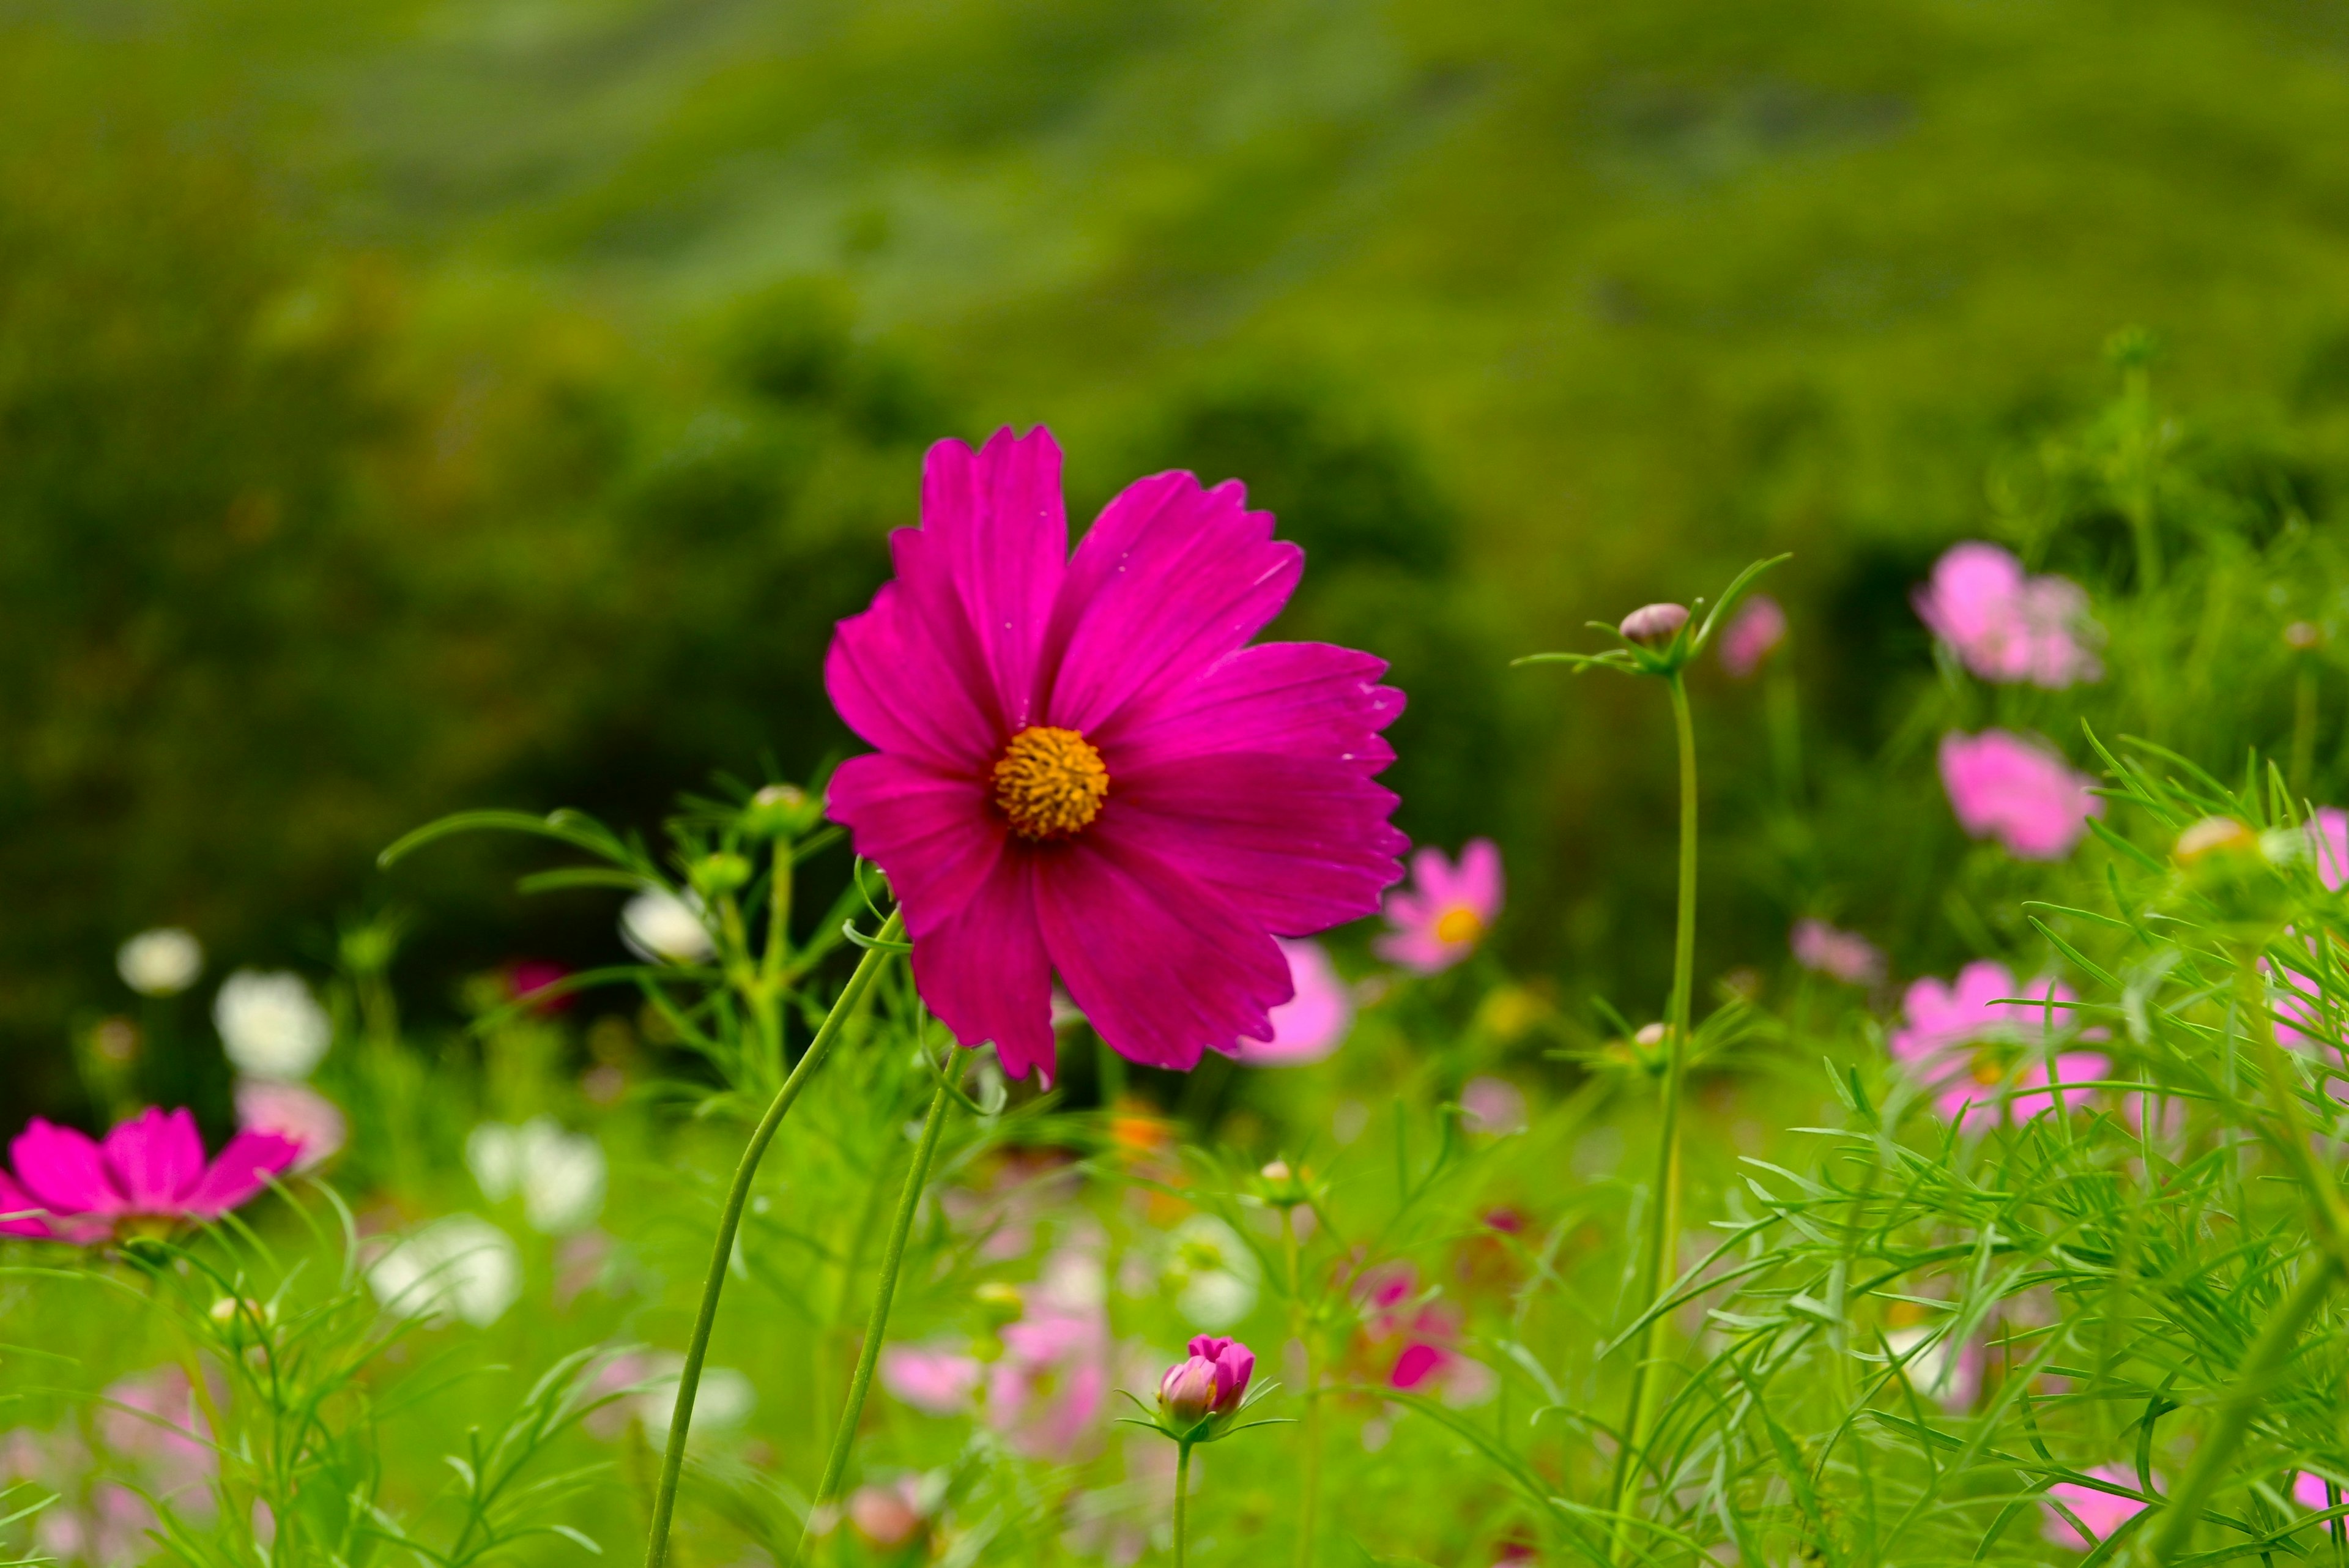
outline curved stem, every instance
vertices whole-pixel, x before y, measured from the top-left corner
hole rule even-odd
[[[886,946],[867,949],[800,1061],[753,1131],[740,1161],[723,1207],[695,1324],[687,1347],[656,1493],[645,1568],[663,1568],[691,1417],[708,1346],[743,1210],[757,1168],[789,1109],[836,1044],[843,1027],[892,953]],[[894,911],[881,929],[879,940],[891,944],[901,939],[902,917]]]
[[[1614,1511],[1626,1516],[1638,1491],[1638,1458],[1647,1442],[1659,1385],[1650,1369],[1661,1350],[1666,1323],[1656,1308],[1670,1278],[1669,1262],[1678,1251],[1681,1174],[1680,1115],[1691,1023],[1697,872],[1697,777],[1692,721],[1682,676],[1675,670],[1669,678],[1680,763],[1680,847],[1673,978],[1667,1019],[1666,1069],[1662,1085],[1658,1147],[1649,1230],[1638,1299],[1651,1316],[1641,1334],[1632,1371],[1614,1480]],[[1615,1532],[1615,1559],[1620,1562],[1630,1540],[1620,1518]]]
[[[882,1345],[912,1223],[940,1138],[950,1098],[949,1087],[943,1080],[934,1093],[886,1242],[873,1310],[843,1410],[795,1558],[802,1557],[825,1507],[836,1494],[843,1476]]]
[[[1185,1568],[1186,1558],[1186,1507],[1192,1445],[1186,1442],[1178,1445],[1178,1463],[1174,1510],[1174,1568]]]

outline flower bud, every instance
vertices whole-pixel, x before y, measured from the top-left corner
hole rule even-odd
[[[771,784],[757,790],[742,811],[743,830],[758,839],[794,837],[807,830],[820,812],[803,789],[789,784]]]
[[[1619,625],[1620,633],[1627,640],[1653,644],[1668,643],[1688,620],[1690,612],[1684,606],[1668,602],[1647,605],[1631,612]]]
[[[697,891],[707,897],[719,897],[733,892],[748,883],[753,874],[750,860],[739,854],[722,851],[706,856],[691,867],[691,880]]]
[[[1020,1318],[1025,1311],[1023,1297],[1016,1286],[1001,1282],[987,1282],[975,1288],[973,1299],[990,1329],[998,1329]]]
[[[1166,1420],[1180,1431],[1195,1428],[1211,1413],[1216,1402],[1217,1369],[1214,1362],[1195,1355],[1170,1367],[1162,1376],[1158,1395],[1160,1408]]]
[[[2315,623],[2304,620],[2292,622],[2283,629],[2283,639],[2288,646],[2297,651],[2310,651],[2321,646],[2323,640],[2323,629]]]
[[[2231,817],[2208,816],[2190,825],[2178,837],[2174,853],[2181,863],[2191,864],[2211,855],[2254,852],[2259,848],[2259,838],[2247,825]]]

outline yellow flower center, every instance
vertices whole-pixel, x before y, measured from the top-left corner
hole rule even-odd
[[[2006,1075],[2003,1064],[1994,1057],[1987,1054],[1977,1055],[1971,1075],[1975,1083],[1985,1085],[1994,1085],[2002,1083]]]
[[[1475,910],[1464,905],[1454,905],[1444,911],[1435,923],[1434,934],[1438,940],[1448,943],[1473,943],[1480,938],[1484,929],[1484,921]]]
[[[1035,842],[1072,836],[1092,824],[1099,815],[1109,789],[1109,777],[1099,752],[1076,730],[1034,725],[1015,735],[992,770],[993,797],[1019,836]]]

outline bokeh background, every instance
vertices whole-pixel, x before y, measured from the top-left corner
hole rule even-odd
[[[1788,919],[1815,911],[1866,926],[1913,970],[1971,950],[1966,916],[1895,872],[1962,849],[1871,799],[1935,786],[1913,711],[1935,669],[1906,595],[1951,540],[2044,536],[2032,519],[2066,509],[2112,559],[2053,565],[2127,576],[2115,452],[2158,438],[2204,504],[2262,528],[2333,526],[2349,447],[2349,11],[2314,0],[2022,4],[2013,0],[1666,0],[1620,8],[1416,0],[17,0],[0,10],[0,1070],[28,1107],[73,1106],[69,1038],[128,1002],[110,961],[131,930],[185,924],[227,965],[330,966],[340,929],[395,910],[409,922],[398,978],[415,1007],[459,1009],[463,976],[519,954],[586,965],[616,954],[608,894],[519,899],[511,877],[533,852],[470,843],[378,874],[374,853],[410,826],[462,805],[581,806],[650,834],[678,790],[811,774],[848,745],[818,680],[827,630],[882,579],[885,530],[913,521],[921,450],[935,437],[1047,421],[1068,450],[1073,514],[1161,466],[1242,477],[1311,559],[1284,631],[1372,648],[1413,694],[1392,775],[1415,836],[1499,839],[1513,879],[1502,943],[1571,1012],[1596,995],[1652,1015],[1669,916],[1671,754],[1661,694],[1640,683],[1507,667],[1650,599],[1713,593],[1748,559],[1781,551],[1815,821],[1707,864],[1706,972],[1780,961]],[[1754,688],[1701,677],[1708,821],[1731,832],[1784,808]],[[2109,345],[2122,327],[2151,333],[2156,410],[2127,401]],[[2238,606],[2255,633],[2339,606]],[[2328,721],[2313,783],[2338,777]]]

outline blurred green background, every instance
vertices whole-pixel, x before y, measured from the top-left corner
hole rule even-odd
[[[327,964],[336,922],[393,904],[417,915],[403,980],[452,1006],[458,976],[521,952],[586,964],[615,953],[608,895],[518,902],[505,848],[450,850],[380,877],[372,855],[404,828],[460,805],[583,806],[649,830],[678,788],[809,773],[849,742],[821,698],[821,648],[883,576],[885,531],[912,520],[923,446],[1008,422],[1054,426],[1081,516],[1137,472],[1174,464],[1245,479],[1312,559],[1286,633],[1347,639],[1388,656],[1413,704],[1395,732],[1403,825],[1433,843],[1491,833],[1510,856],[1512,958],[1557,984],[1652,1009],[1669,913],[1670,753],[1657,691],[1506,666],[1650,599],[1712,593],[1751,557],[1785,549],[1813,779],[1829,831],[1711,863],[1705,964],[1775,963],[1789,916],[1816,910],[1868,925],[1912,969],[1974,935],[1890,876],[1912,822],[1864,805],[1878,780],[1934,793],[1919,740],[1898,722],[1935,677],[1906,593],[1954,538],[2022,534],[2016,496],[2092,438],[2116,383],[2101,346],[2129,323],[2160,335],[2159,396],[2192,414],[2178,461],[2262,516],[2329,525],[2349,449],[2349,5],[1918,0],[1601,7],[1312,0],[18,0],[0,9],[0,1044],[20,1099],[69,1100],[68,1032],[128,998],[109,970],[114,944],[145,925],[187,924],[227,963]],[[1771,811],[1756,695],[1703,672],[1709,821],[1727,833]]]

